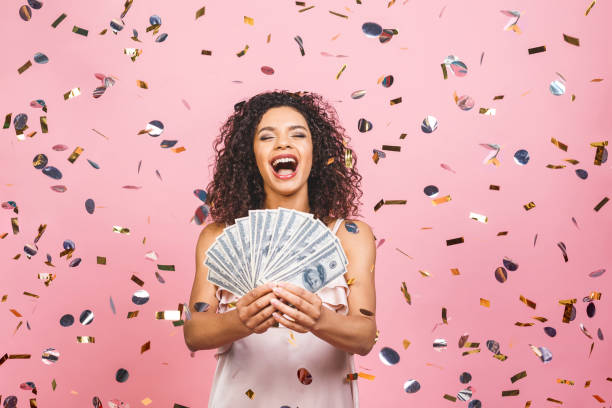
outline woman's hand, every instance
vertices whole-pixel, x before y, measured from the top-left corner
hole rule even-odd
[[[239,319],[251,332],[260,334],[265,332],[268,328],[275,324],[276,320],[271,315],[275,310],[274,306],[270,304],[270,299],[276,299],[275,293],[272,291],[273,283],[268,283],[259,286],[247,293],[238,300],[236,304]]]
[[[274,312],[271,316],[286,327],[298,332],[303,333],[311,331],[317,327],[323,315],[322,302],[321,298],[316,294],[309,291],[301,287],[288,282],[277,282],[273,292],[280,298],[286,301],[296,307],[293,308],[276,299],[271,299],[271,305],[277,309],[280,313]],[[295,321],[291,321],[282,316],[283,312]]]

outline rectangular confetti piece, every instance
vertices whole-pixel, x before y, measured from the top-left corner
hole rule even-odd
[[[68,16],[64,13],[63,13],[50,25],[54,28],[55,28]]]

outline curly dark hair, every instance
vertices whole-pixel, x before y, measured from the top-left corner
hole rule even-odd
[[[362,177],[356,170],[356,156],[345,144],[349,139],[345,134],[345,129],[340,125],[335,109],[318,94],[309,92],[291,92],[283,90],[257,94],[249,99],[236,104],[233,113],[220,128],[220,132],[213,144],[215,155],[213,178],[208,185],[206,202],[210,207],[210,215],[215,222],[233,224],[235,219],[248,215],[248,209],[259,209],[263,207],[265,196],[263,181],[256,164],[253,146],[255,130],[265,112],[272,107],[287,106],[294,108],[304,116],[312,135],[313,151],[312,166],[308,181],[308,190],[310,210],[314,217],[327,223],[332,217],[341,218],[359,215],[359,206],[362,193],[360,186]],[[347,164],[346,155],[353,158]]]

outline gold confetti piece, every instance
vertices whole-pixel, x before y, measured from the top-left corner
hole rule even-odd
[[[462,355],[463,356],[469,355],[471,354],[480,353],[481,350],[478,348],[479,349],[475,349],[463,352]]]
[[[444,306],[442,309],[442,320],[444,324],[448,324],[447,321],[447,310]]]
[[[77,342],[80,343],[95,343],[95,338],[92,336],[77,336]]]
[[[349,286],[353,284],[355,280],[355,278],[349,278],[347,281],[347,285],[349,285]]]
[[[5,302],[7,300],[8,296],[9,295],[4,294],[6,295],[3,295],[1,302]]]
[[[443,398],[453,402],[457,402],[456,401],[457,398],[453,396],[448,394],[444,394]]]
[[[596,1],[594,0],[593,1],[586,11],[585,14],[585,16],[587,16],[594,5],[595,5]]]
[[[208,56],[212,55],[212,51],[208,50],[202,50],[201,53],[203,55],[208,55]]]
[[[514,383],[519,380],[526,377],[527,375],[526,371],[525,370],[523,371],[518,373],[511,377],[511,382]]]
[[[488,219],[488,217],[484,215],[479,214],[472,212],[470,212],[469,217],[471,219],[476,220],[482,223],[487,223]]]
[[[564,323],[569,323],[572,313],[572,305],[570,304],[566,304],[565,307],[562,319],[563,324]]]
[[[117,226],[113,226],[113,232],[115,232],[128,235],[130,234],[130,230],[128,228]]]
[[[150,341],[147,341],[146,343],[141,346],[141,354],[149,350],[150,350]]]
[[[557,379],[556,382],[562,384],[574,385],[574,381],[563,379]]]
[[[493,100],[497,100],[500,99],[500,100],[504,98],[504,95],[497,95],[499,96],[495,96],[493,99]]]
[[[106,27],[105,29],[104,29],[98,34],[101,35],[105,35],[107,31]],[[137,41],[142,42],[139,40],[135,37],[129,37]]]
[[[162,311],[156,312],[156,319],[170,320],[175,321],[180,320],[180,312],[177,310],[165,310],[167,311]]]
[[[315,7],[313,4],[312,6],[311,6],[298,10],[299,13],[300,11],[300,13],[311,9]]]
[[[146,406],[150,405],[152,402],[152,400],[148,397],[147,397],[141,401],[142,404]]]
[[[10,311],[17,317],[22,317],[22,316],[17,310],[13,309],[9,309],[9,311]]]
[[[50,25],[54,28],[55,28],[65,19],[67,15],[64,13],[63,13]]]
[[[402,282],[401,290],[408,304],[411,305],[411,299],[410,295],[407,290],[407,288],[405,282]]]
[[[536,309],[536,303],[526,298],[522,295],[520,295],[519,299],[525,304],[529,307],[533,309]]]
[[[553,137],[552,136],[551,141],[555,145],[562,150],[567,152],[568,146],[564,144],[563,143],[558,141]]]
[[[501,361],[505,361],[508,357],[506,355],[499,353],[497,354],[493,354],[493,357]]]
[[[29,354],[12,354],[7,357],[10,359],[30,359],[31,357],[31,355]]]
[[[441,66],[443,74],[443,78],[445,81],[448,77],[446,66],[446,64],[442,63]]]
[[[374,380],[375,378],[375,376],[373,375],[361,372],[360,373],[359,371],[358,376],[369,380]]]
[[[505,390],[507,391],[502,391],[502,397],[509,396],[514,396],[519,395],[519,390]]]
[[[382,199],[375,205],[374,210],[375,212],[381,208],[384,204],[384,200]]]
[[[346,68],[346,66],[348,65],[344,64],[340,71],[338,73],[336,77],[336,80],[339,79],[339,78],[342,73]]]
[[[410,346],[411,342],[407,340],[404,339],[403,341],[403,345],[404,349],[406,349]]]
[[[382,145],[382,150],[391,151],[395,151],[399,152],[401,150],[401,146],[386,145]]]
[[[350,149],[346,149],[345,152],[345,167],[350,168],[354,167],[353,166],[352,150]]]
[[[554,399],[550,397],[548,397],[547,400],[548,401],[560,404],[563,404],[563,402],[559,400]]]
[[[384,205],[405,205],[407,202],[407,200],[385,200],[384,203]]]
[[[80,88],[76,87],[78,88],[74,88],[67,92],[63,95],[65,101],[66,100],[67,100],[75,97],[81,95]]]
[[[603,403],[606,401],[598,395],[593,395],[593,396],[598,402]]]
[[[133,318],[138,316],[139,312],[138,310],[136,311],[132,311],[128,312],[127,317],[128,319]]]
[[[546,51],[546,46],[538,46],[540,47],[529,48],[528,51],[529,55],[537,53],[544,52]]]
[[[48,133],[47,118],[46,116],[41,116],[40,119],[40,124],[42,133]]]
[[[52,382],[52,387],[53,391],[55,391],[57,384],[55,379],[53,379]]]
[[[248,24],[252,26],[254,25],[254,19],[250,17],[246,16],[244,16],[244,23]]]
[[[143,281],[136,276],[134,275],[132,275],[130,279],[138,285],[142,287],[144,285],[144,281]]]
[[[78,395],[78,392],[73,390],[71,390],[70,393],[74,395]]]
[[[587,388],[590,386],[591,380],[587,380],[585,383],[584,387]]]
[[[465,342],[464,347],[472,348],[476,348],[479,347],[480,342]]]
[[[330,157],[327,161],[326,165],[327,164],[328,165],[334,162],[336,160],[332,157]]]
[[[608,197],[604,197],[594,208],[595,211],[599,211],[603,206],[604,205],[609,201],[609,199]]]
[[[480,298],[480,305],[486,307],[490,307],[490,301],[486,299],[482,298]]]
[[[458,268],[451,268],[451,273],[456,276],[460,275],[460,272]]]
[[[88,34],[88,30],[81,28],[75,25],[72,30],[72,32],[76,33],[80,35],[87,36]]]
[[[244,393],[252,400],[254,398],[255,392],[250,389],[249,389]]]
[[[495,116],[496,112],[496,108],[479,108],[479,113],[482,114],[491,116]]]
[[[248,45],[245,45],[244,49],[236,54],[239,57],[241,57],[245,55],[249,47]]]
[[[295,4],[298,6],[302,6],[303,8],[306,4],[305,2],[301,1],[295,1]]]
[[[137,86],[139,86],[139,87],[144,89],[148,89],[148,84],[147,86],[146,82],[139,80],[137,80]]]
[[[330,13],[334,15],[348,19],[348,16],[342,14],[329,10],[329,14]]]
[[[451,196],[449,195],[445,195],[447,196],[440,197],[432,200],[432,205],[436,205],[444,203],[451,201]]]
[[[457,244],[464,243],[464,238],[462,237],[458,237],[460,238],[456,238],[447,240],[446,241],[447,246],[455,245]]]
[[[424,277],[429,277],[431,276],[429,272],[427,271],[419,270],[420,274]]]
[[[196,11],[195,19],[197,19],[204,15],[205,15],[205,6],[204,6]]]
[[[571,305],[576,303],[577,302],[577,298],[575,298],[571,299],[559,300],[559,304],[564,305]]]
[[[566,42],[573,45],[578,46],[579,46],[579,39],[574,37],[568,36],[570,35],[563,34],[563,37]]]
[[[542,317],[534,316],[533,319],[535,319],[543,323],[547,321],[548,319],[544,317]]]
[[[27,61],[27,62],[20,67],[18,69],[18,73],[21,74],[26,70],[32,66],[32,64],[30,60]]]
[[[402,97],[400,97],[390,100],[390,105],[393,105],[398,104],[402,102]]]
[[[530,202],[528,203],[523,206],[525,209],[527,211],[533,208],[535,208],[535,204],[534,202]]]

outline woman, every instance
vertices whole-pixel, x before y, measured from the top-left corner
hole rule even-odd
[[[335,110],[317,94],[280,91],[259,94],[235,106],[235,111],[224,124],[214,145],[216,157],[213,179],[207,187],[210,216],[215,220],[201,231],[196,247],[196,271],[189,304],[191,318],[184,323],[185,342],[191,351],[217,348],[217,364],[208,407],[326,407],[340,408],[358,407],[357,381],[348,375],[356,372],[353,359],[355,353],[364,356],[373,348],[376,336],[374,271],[375,255],[374,237],[367,223],[355,220],[347,226],[344,218],[357,213],[361,178],[353,165],[345,163],[344,129],[339,125]],[[240,298],[208,281],[205,252],[227,225],[233,224],[236,218],[247,216],[249,209],[273,209],[283,207],[313,214],[336,233],[349,261],[346,273],[331,281],[316,293],[289,283],[267,283],[257,287]],[[196,312],[194,304],[203,301],[210,306],[205,312]],[[277,166],[281,155],[292,158],[284,166]],[[353,279],[350,289],[346,282]]]

